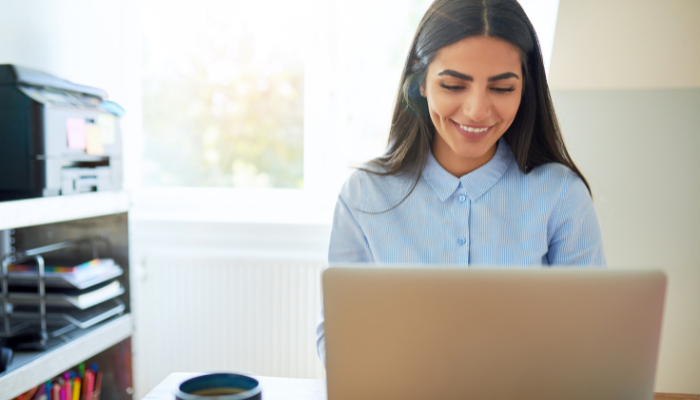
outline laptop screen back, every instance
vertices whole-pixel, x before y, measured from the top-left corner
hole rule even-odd
[[[558,269],[526,270],[489,270],[404,268],[350,268],[332,267],[323,273],[328,400],[357,399],[416,399],[439,398],[571,400],[609,399],[624,400],[652,399],[666,281],[662,272],[644,272]]]

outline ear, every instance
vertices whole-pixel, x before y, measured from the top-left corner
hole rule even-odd
[[[426,97],[425,94],[425,89],[423,84],[420,84],[419,86],[419,90],[422,97]]]

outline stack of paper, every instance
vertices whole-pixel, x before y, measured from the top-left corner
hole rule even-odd
[[[121,267],[115,263],[113,259],[95,259],[79,265],[70,267],[62,266],[49,266],[45,267],[45,277],[46,287],[66,288],[85,289],[115,278],[123,274]],[[9,284],[12,286],[31,286],[36,287],[37,283],[37,267],[30,265],[13,265],[9,267]]]
[[[54,326],[57,330],[52,330],[52,337],[75,328],[86,328],[125,311],[125,304],[118,298],[126,291],[117,278],[123,274],[122,268],[112,259],[95,259],[76,265],[49,265],[44,268],[45,280],[46,317],[50,327]],[[38,283],[38,267],[34,265],[10,265],[8,269],[9,287],[8,300],[11,305],[10,318],[20,321],[32,321],[36,323],[40,322]],[[4,310],[0,310],[2,316]]]

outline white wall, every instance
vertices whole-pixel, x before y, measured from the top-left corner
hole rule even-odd
[[[591,184],[603,234],[606,254],[611,268],[660,267],[667,273],[669,280],[656,385],[657,392],[700,393],[700,228],[700,115],[700,52],[700,0],[641,1],[637,0],[560,0],[550,75],[550,86],[568,147],[575,161]]]
[[[316,353],[315,331],[320,309],[320,273],[325,266],[330,226],[321,224],[148,221],[132,221],[132,305],[138,330],[133,345],[137,352],[138,378],[135,383],[135,398],[141,398],[172,372],[233,371],[257,375],[323,379],[325,371]],[[162,332],[169,332],[165,341]]]
[[[700,87],[700,5],[700,1],[694,0],[560,0],[549,80],[551,89],[623,89]]]

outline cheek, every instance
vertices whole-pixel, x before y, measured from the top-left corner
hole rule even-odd
[[[515,96],[507,96],[510,97],[505,99],[501,99],[497,102],[494,102],[494,105],[498,113],[500,118],[504,121],[510,121],[514,119],[518,111],[520,104],[520,95]]]
[[[452,115],[460,109],[460,103],[456,96],[448,96],[440,94],[436,95],[431,95],[429,92],[428,97],[428,104],[431,116],[434,120],[437,118],[447,118]]]

